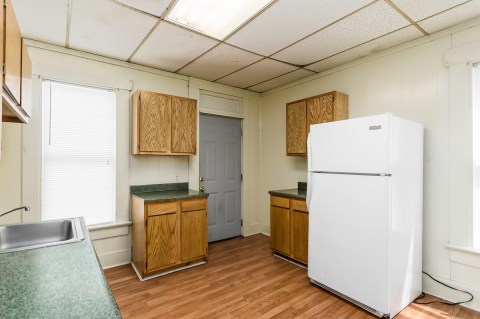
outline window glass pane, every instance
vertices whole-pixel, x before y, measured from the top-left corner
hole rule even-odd
[[[48,81],[43,81],[42,185],[42,219],[47,220],[80,216],[84,216],[88,225],[114,222],[115,210],[115,95],[112,91]]]
[[[473,162],[474,166],[473,171],[473,222],[473,235],[474,247],[480,248],[480,64],[476,64],[473,69],[473,87],[472,89],[473,95]]]

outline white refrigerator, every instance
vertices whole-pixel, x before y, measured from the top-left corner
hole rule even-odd
[[[379,115],[315,125],[311,126],[308,141],[308,169],[307,202],[309,213],[308,275],[311,282],[340,296],[380,317],[393,317],[417,297],[422,291],[422,211],[423,171],[423,128],[420,124],[399,118],[388,113]]]

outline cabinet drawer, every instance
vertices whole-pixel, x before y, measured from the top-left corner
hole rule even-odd
[[[272,206],[276,206],[285,208],[289,208],[290,207],[289,203],[289,199],[284,197],[281,197],[271,196],[271,204]]]
[[[292,199],[290,203],[292,209],[297,211],[308,212],[307,206],[306,205],[306,201],[298,200],[296,200]]]
[[[166,203],[163,203],[147,204],[147,215],[150,216],[162,215],[164,214],[175,213],[177,209],[176,206],[177,208],[176,202],[170,202]]]
[[[193,200],[185,201],[181,203],[181,208],[182,212],[200,210],[205,210],[207,206],[207,202],[206,199],[200,199],[198,200]]]

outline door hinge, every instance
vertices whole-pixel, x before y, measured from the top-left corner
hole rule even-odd
[[[243,228],[243,219],[241,219],[241,225]]]
[[[240,128],[240,131],[242,137],[243,135],[243,128]]]
[[[7,7],[7,3],[5,2],[8,0],[3,0],[3,6],[6,7]]]
[[[4,63],[2,67],[2,72],[4,76],[6,73],[6,64]]]
[[[241,172],[240,176],[240,180],[243,181],[243,174]]]

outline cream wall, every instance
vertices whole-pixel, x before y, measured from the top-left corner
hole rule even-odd
[[[269,225],[269,190],[296,187],[297,181],[306,181],[307,158],[285,156],[285,106],[288,102],[335,90],[349,94],[349,109],[351,118],[389,112],[423,124],[425,128],[424,167],[424,201],[423,270],[456,287],[464,288],[475,294],[477,299],[468,306],[480,310],[480,263],[479,253],[461,251],[447,247],[446,244],[452,243],[458,246],[468,246],[471,242],[471,223],[467,221],[471,213],[471,106],[468,99],[469,95],[468,63],[467,58],[455,65],[448,65],[446,58],[453,48],[480,40],[480,27],[476,26],[479,20],[446,32],[416,41],[368,58],[343,65],[335,69],[263,94],[261,102],[261,145],[259,174],[260,208],[260,222]],[[463,295],[453,294],[424,277],[424,290],[438,296],[459,300],[464,299]],[[476,50],[476,59],[480,62],[480,50]]]
[[[8,220],[0,220],[0,223],[40,221],[41,201],[41,85],[43,79],[47,79],[114,89],[116,93],[117,149],[117,185],[116,194],[117,224],[110,227],[90,228],[90,234],[102,266],[109,267],[130,262],[130,248],[131,244],[130,227],[130,185],[153,184],[180,182],[189,182],[192,189],[198,189],[198,156],[131,156],[130,139],[130,115],[131,95],[138,89],[148,90],[198,99],[201,89],[242,98],[243,112],[234,115],[243,119],[243,125],[249,127],[250,132],[243,137],[243,163],[245,180],[242,186],[242,216],[244,223],[243,233],[247,235],[257,232],[258,224],[257,210],[258,204],[256,173],[258,162],[259,95],[255,93],[169,73],[98,56],[32,41],[28,41],[28,47],[33,66],[33,113],[29,125],[11,124],[4,124],[4,155],[0,164],[0,211],[23,204],[28,204],[33,208],[30,213],[12,215]],[[217,114],[208,110],[204,112]]]

